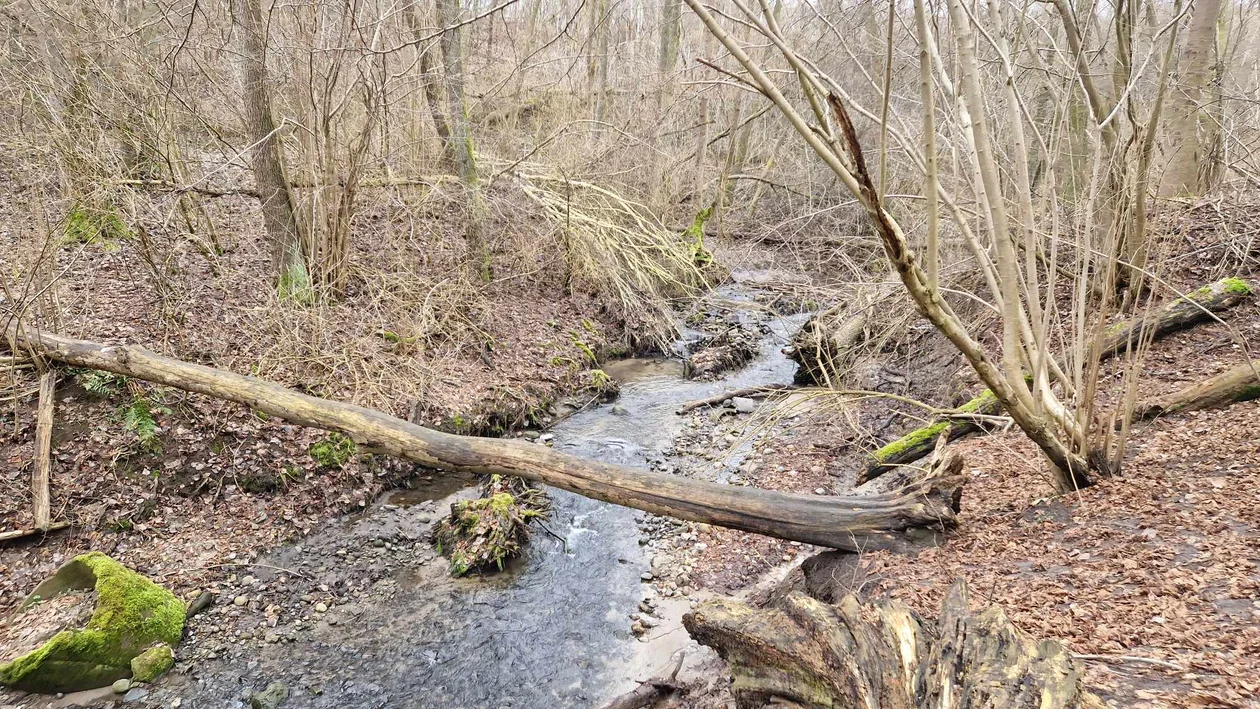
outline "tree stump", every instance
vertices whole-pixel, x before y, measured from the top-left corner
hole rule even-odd
[[[758,609],[727,599],[709,601],[684,617],[684,625],[697,641],[714,649],[728,662],[732,676],[732,694],[741,709],[773,705],[846,709],[856,707],[875,709],[1017,709],[1024,707],[1043,709],[1095,708],[1103,705],[1082,687],[1081,671],[1070,654],[1059,642],[1029,638],[1012,626],[1002,610],[994,605],[976,614],[969,610],[965,584],[960,581],[950,589],[937,622],[925,620],[896,600],[865,603],[852,594],[831,605],[799,593],[788,595],[775,607]]]

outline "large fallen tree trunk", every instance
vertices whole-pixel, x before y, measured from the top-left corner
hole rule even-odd
[[[855,550],[898,547],[900,530],[953,525],[961,477],[927,476],[896,492],[874,496],[822,496],[789,494],[651,473],[563,454],[541,446],[520,441],[463,436],[434,431],[374,410],[306,395],[267,381],[166,357],[136,346],[106,345],[67,338],[10,323],[6,328],[9,343],[22,350],[30,350],[61,363],[107,371],[239,403],[301,425],[344,432],[360,443],[438,469],[520,476],[597,499],[655,513],[839,549]]]
[[[1212,314],[1231,308],[1253,293],[1253,289],[1247,282],[1237,278],[1226,278],[1165,304],[1150,314],[1117,323],[1106,329],[1101,347],[1101,357],[1105,359],[1123,352],[1129,346],[1136,347],[1144,338],[1155,339],[1213,318]]]
[[[1130,346],[1135,347],[1145,338],[1153,340],[1212,318],[1212,314],[1234,306],[1253,293],[1253,287],[1239,278],[1226,278],[1166,304],[1145,316],[1119,322],[1106,329],[1099,353],[1103,360],[1122,353]],[[981,430],[979,418],[968,418],[965,414],[994,415],[1000,410],[996,400],[987,390],[957,411],[965,416],[946,416],[911,432],[875,451],[869,458],[866,474],[858,482],[873,478],[890,469],[913,462],[930,452],[937,436],[946,431],[952,440]],[[1159,415],[1157,411],[1147,416]]]
[[[947,593],[938,622],[925,621],[896,600],[864,603],[851,594],[833,606],[800,593],[789,594],[777,606],[759,609],[728,599],[708,601],[682,619],[695,640],[716,650],[728,662],[732,676],[731,692],[740,708],[779,706],[835,708],[876,707],[883,709],[1062,709],[1102,706],[1098,699],[1083,689],[1080,669],[1069,652],[1055,641],[1031,639],[1012,626],[1000,607],[992,606],[979,613],[970,613],[965,585],[960,581]]]
[[[1135,407],[1134,418],[1139,420],[1188,410],[1217,407],[1260,398],[1260,360],[1253,360],[1237,366],[1223,373],[1164,396],[1140,403]]]

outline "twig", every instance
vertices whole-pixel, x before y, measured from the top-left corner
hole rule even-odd
[[[1158,659],[1138,656],[1118,655],[1073,654],[1074,659],[1090,661],[1096,661],[1117,663],[1124,662],[1130,662],[1150,664],[1182,672],[1186,671],[1185,667],[1176,663]]]
[[[188,569],[184,569],[168,572],[160,577],[165,578],[178,574],[184,574],[196,571],[206,570],[218,568],[239,567],[249,567],[264,568],[296,576],[310,580],[315,580],[313,576],[294,570],[282,567],[260,563],[231,562],[227,563],[214,564]]]
[[[68,522],[60,522],[51,524],[45,529],[41,529],[35,528],[31,529],[17,530],[0,533],[0,542],[5,542],[41,533],[46,534],[68,528],[70,526]]]
[[[769,386],[764,385],[745,388],[721,393],[699,400],[686,403],[679,408],[677,415],[683,415],[701,407],[719,404],[736,397],[745,397],[770,394],[789,390],[793,387]]]

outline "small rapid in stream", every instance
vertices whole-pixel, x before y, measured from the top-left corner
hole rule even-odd
[[[416,565],[398,564],[365,594],[330,611],[326,619],[285,642],[272,642],[238,657],[196,663],[184,687],[172,687],[187,707],[247,706],[246,693],[268,681],[283,681],[293,692],[285,707],[591,707],[633,686],[632,660],[640,643],[630,634],[628,618],[645,594],[640,575],[649,567],[634,510],[548,488],[555,507],[545,532],[534,533],[525,555],[499,575],[452,579],[441,557]],[[604,370],[622,385],[618,400],[579,412],[553,426],[554,448],[573,455],[639,468],[662,458],[685,421],[675,413],[683,403],[740,387],[789,384],[795,367],[780,351],[803,316],[767,316],[755,302],[753,287],[736,284],[713,292],[732,315],[768,325],[758,356],[745,367],[713,382],[686,380],[680,359],[642,358],[607,363]],[[317,569],[311,580],[337,575],[339,564],[381,565],[369,555],[379,539],[407,538],[417,545],[427,544],[427,526],[449,507],[451,493],[476,481],[437,475],[430,486],[388,494],[359,517],[332,524],[261,561],[276,567]],[[260,582],[276,584],[275,573],[260,569]]]

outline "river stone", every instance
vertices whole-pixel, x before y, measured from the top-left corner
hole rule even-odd
[[[743,414],[753,413],[756,409],[756,403],[753,399],[742,397],[735,397],[731,399],[731,403],[737,412]]]
[[[287,686],[279,682],[271,682],[264,691],[253,693],[249,698],[251,709],[276,709],[289,697],[289,690]]]
[[[113,693],[118,694],[124,694],[131,689],[131,680],[124,678],[115,681],[111,686]]]
[[[131,659],[132,679],[139,682],[150,683],[168,671],[174,665],[174,656],[172,648],[168,644],[163,643],[154,646]]]
[[[16,612],[21,613],[38,601],[72,591],[95,589],[97,597],[95,609],[85,628],[64,630],[33,651],[0,666],[0,683],[30,692],[43,693],[66,693],[104,687],[132,675],[132,659],[159,642],[173,647],[180,641],[185,619],[185,605],[171,592],[102,553],[94,552],[75,557],[37,587],[19,606]]]

